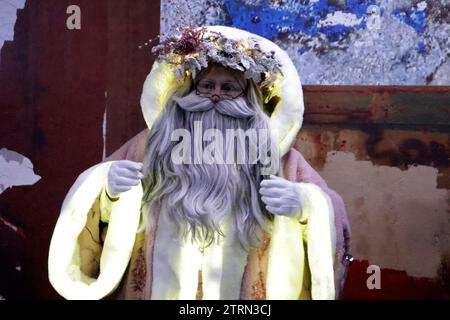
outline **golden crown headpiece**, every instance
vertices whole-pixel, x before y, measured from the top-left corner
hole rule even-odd
[[[265,52],[262,51],[257,41],[252,39],[238,40],[234,40],[226,37],[222,34],[205,28],[194,28],[188,27],[183,29],[179,35],[170,37],[157,46],[153,47],[152,51],[157,54],[159,60],[163,60],[173,67],[174,71],[175,79],[182,79],[190,75],[194,79],[202,69],[207,68],[209,63],[217,63],[229,68],[242,71],[247,79],[252,79],[262,87],[268,86],[275,80],[276,74],[281,73],[281,65],[275,57],[275,51]]]

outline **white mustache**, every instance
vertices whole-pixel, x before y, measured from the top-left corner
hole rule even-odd
[[[255,111],[250,107],[245,98],[241,97],[232,100],[224,99],[219,100],[221,101],[215,102],[211,101],[209,97],[204,97],[197,95],[194,90],[188,95],[184,97],[173,97],[174,101],[178,104],[180,108],[190,112],[200,112],[209,110],[214,108],[215,110],[223,115],[230,116],[236,118],[249,118],[255,115]]]

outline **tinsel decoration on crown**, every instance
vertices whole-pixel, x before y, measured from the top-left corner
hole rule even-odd
[[[230,68],[244,72],[244,76],[248,79],[252,79],[262,87],[268,86],[274,82],[277,74],[281,74],[281,65],[275,57],[275,51],[263,52],[256,40],[250,39],[236,41],[228,38],[218,32],[211,31],[206,28],[197,28],[187,27],[182,30],[180,35],[176,37],[170,37],[166,40],[152,49],[153,52],[158,55],[158,59],[166,62],[174,68],[174,75],[177,80],[182,79],[190,75],[194,78],[202,69],[207,68],[209,63],[217,63]]]

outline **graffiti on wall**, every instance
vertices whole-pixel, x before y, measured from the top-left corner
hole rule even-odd
[[[289,53],[301,75],[303,84],[344,85],[450,85],[450,79],[450,14],[450,0],[430,0],[426,1],[410,0],[394,1],[386,0],[207,0],[182,1],[178,0],[161,0],[161,31],[163,35],[169,33],[187,21],[196,26],[213,25],[217,24],[231,26],[247,30],[273,40]]]

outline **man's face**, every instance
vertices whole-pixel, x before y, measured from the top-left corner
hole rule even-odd
[[[212,102],[217,102],[223,99],[227,99],[230,100],[235,99],[243,95],[245,90],[242,86],[243,81],[239,81],[237,73],[224,67],[218,66],[212,66],[199,80],[196,84],[196,93],[201,96],[210,98]]]
[[[257,94],[252,92],[247,93],[247,90],[252,90],[242,72],[216,65],[212,65],[197,76],[194,82],[194,88],[188,95],[173,98],[179,108],[179,115],[173,119],[167,119],[166,124],[174,121],[175,131],[170,133],[171,142],[178,142],[171,157],[172,161],[177,164],[217,164],[238,165],[245,164],[250,166],[257,164],[263,175],[275,173],[278,169],[278,161],[272,161],[272,154],[276,158],[277,151],[271,148],[269,131],[266,118],[256,101],[248,101],[247,94],[251,97]],[[189,152],[180,152],[180,150],[189,150]]]

